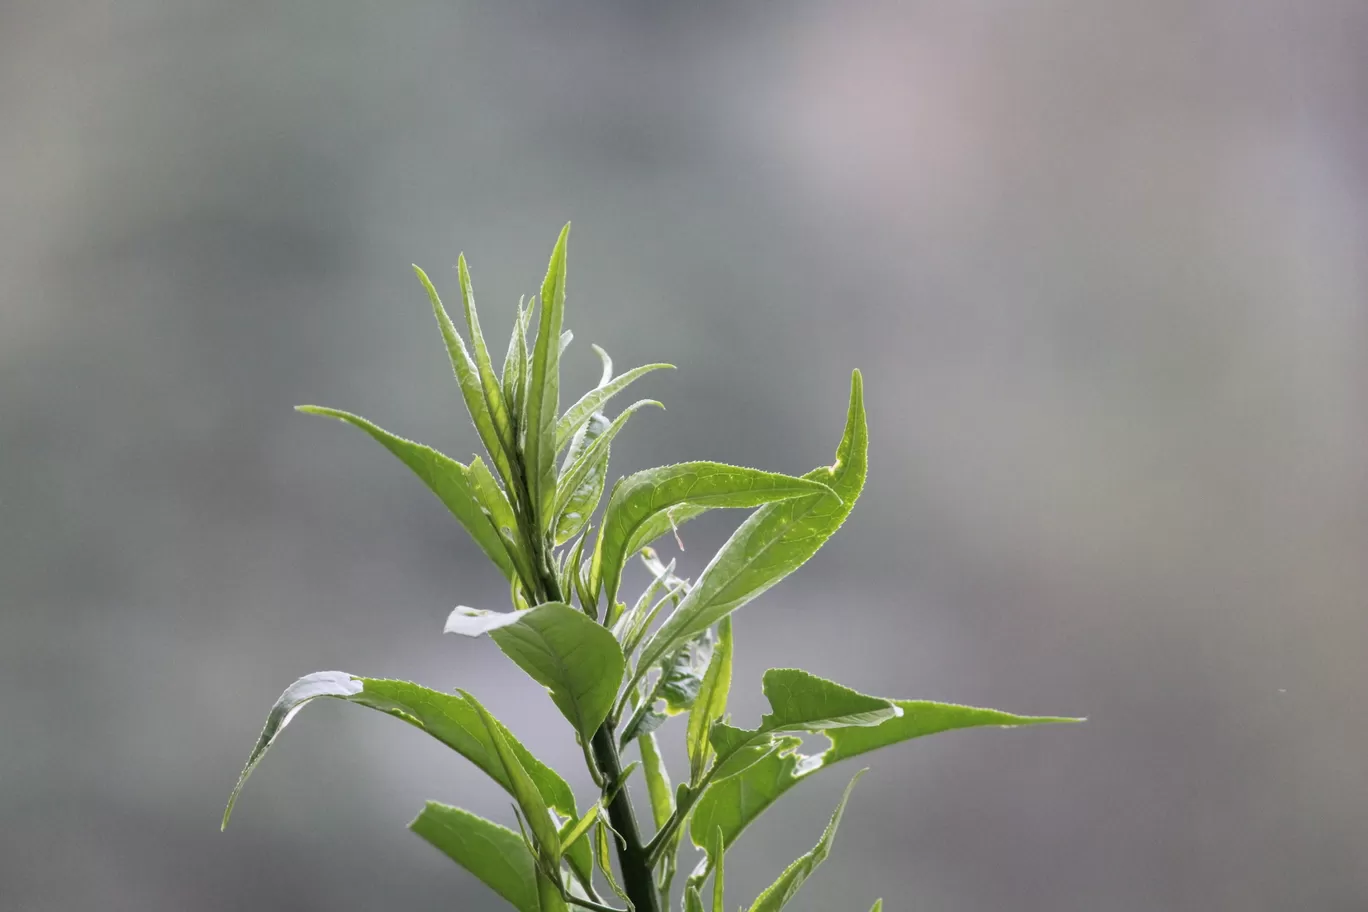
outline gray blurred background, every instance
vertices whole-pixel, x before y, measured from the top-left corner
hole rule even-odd
[[[507,590],[433,498],[381,449],[351,429],[290,412],[301,401],[344,407],[466,459],[476,447],[411,261],[424,265],[452,301],[456,252],[469,256],[486,324],[500,349],[518,295],[535,290],[559,225],[573,218],[566,382],[574,393],[597,378],[596,340],[625,366],[666,359],[682,369],[639,382],[670,411],[640,413],[614,448],[613,475],[679,458],[713,458],[797,473],[831,461],[852,366],[865,369],[873,444],[871,481],[850,522],[806,569],[738,614],[737,719],[758,720],[762,669],[793,664],[871,692],[1092,717],[1085,727],[945,734],[873,756],[832,856],[794,908],[859,911],[882,894],[891,910],[1359,910],[1368,908],[1368,298],[1368,5],[1359,2],[937,3],[355,3],[126,0],[112,4],[3,2],[0,11],[0,910],[432,910],[501,908],[486,889],[403,829],[427,797],[509,821],[508,801],[461,759],[396,721],[333,702],[306,711],[254,778],[226,835],[217,832],[223,802],[272,700],[300,673],[333,668],[474,690],[540,755],[573,772],[580,755],[550,702],[489,644],[439,636],[451,605],[503,606]],[[727,871],[732,904],[747,902],[819,833],[854,764],[805,785],[749,832]],[[740,518],[730,512],[688,526],[681,566],[693,575]]]

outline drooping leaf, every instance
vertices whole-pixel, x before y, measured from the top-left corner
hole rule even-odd
[[[694,806],[690,837],[699,848],[704,848],[706,836],[716,825],[722,827],[727,845],[733,845],[743,830],[780,797],[803,780],[841,760],[915,738],[956,729],[993,726],[1012,727],[1078,721],[1061,717],[1019,716],[994,710],[917,700],[891,700],[903,713],[874,726],[828,729],[821,731],[831,744],[824,752],[809,756],[796,752],[799,740],[778,739],[779,750],[772,750],[737,774],[729,777],[716,776]],[[725,745],[731,748],[751,733],[735,730]],[[752,746],[736,752],[733,757],[756,749]]]
[[[548,688],[553,701],[587,743],[611,709],[624,669],[624,661],[620,648],[610,632],[579,611],[561,602],[549,602],[516,614],[513,622],[500,617],[488,631],[503,652],[539,683]]]
[[[529,496],[540,534],[550,529],[555,493],[556,415],[559,405],[559,343],[565,303],[566,250],[569,228],[568,223],[561,233],[554,248],[541,292],[541,312],[538,332],[529,369],[526,409],[527,421],[523,445],[525,472]]]
[[[511,793],[511,783],[506,779],[474,697],[437,692],[408,682],[357,677],[344,672],[326,671],[305,676],[287,688],[272,708],[262,732],[233,791],[224,815],[224,827],[246,780],[284,728],[307,703],[321,697],[336,698],[387,713],[417,727],[464,756]],[[500,731],[536,784],[547,804],[565,817],[577,817],[573,795],[565,780],[535,758],[502,726]]]
[[[596,438],[589,442],[573,465],[569,466],[559,479],[555,500],[551,514],[555,521],[567,510],[569,504],[596,470],[606,478],[608,453],[612,441],[634,412],[648,404],[663,408],[661,403],[651,400],[640,400],[627,408]],[[602,490],[602,481],[591,491],[595,507]]]
[[[415,265],[414,270],[428,295],[446,346],[451,364],[469,414],[485,448],[507,483],[513,479],[510,458],[511,431],[507,443],[501,433],[494,415],[494,407],[503,408],[502,394],[496,389],[497,402],[493,403],[488,399],[478,368],[445,309],[435,288],[423,270]],[[506,422],[506,410],[503,414]]]
[[[640,377],[652,371],[660,369],[673,369],[674,365],[658,363],[635,368],[616,378],[603,383],[588,392],[568,408],[556,425],[556,452],[562,449],[571,439],[581,425],[593,414],[601,410],[610,399]],[[612,363],[603,350],[594,345],[601,358],[605,359],[605,377],[611,373]]]
[[[521,912],[541,912],[536,885],[536,861],[526,848],[520,836],[506,828],[459,808],[430,801],[416,819],[408,825],[411,830],[470,872]]]
[[[810,558],[842,524],[862,491],[867,471],[867,434],[861,376],[857,370],[853,375],[846,427],[833,465],[811,471],[803,478],[828,484],[830,491],[766,505],[747,518],[709,563],[683,601],[643,649],[643,662],[649,664],[768,589]],[[608,518],[603,533],[608,534]]]
[[[563,544],[571,539],[582,530],[599,504],[606,482],[609,452],[606,447],[588,468],[574,489],[566,496],[564,506],[558,511],[555,540],[557,545]],[[567,484],[566,474],[572,469],[591,444],[609,428],[610,422],[605,415],[597,413],[582,426],[573,439],[562,467],[560,485]],[[577,559],[573,564],[577,569],[580,563]]]
[[[778,879],[759,896],[750,908],[750,912],[778,912],[795,896],[805,881],[828,856],[845,807],[854,786],[864,772],[860,771],[848,784],[840,802],[816,846],[789,866]]]
[[[463,253],[458,256],[458,275],[462,293],[464,315],[471,336],[475,362],[484,396],[495,431],[505,453],[511,456],[516,450],[512,420],[479,322],[471,280]],[[511,482],[512,476],[505,476],[506,482]]]
[[[621,899],[630,901],[625,891],[616,879],[612,867],[609,834],[611,828],[607,822],[600,818],[594,829],[594,857],[600,870],[608,881],[610,889]]]
[[[558,831],[550,816],[550,809],[537,786],[502,733],[502,727],[485,708],[461,691],[474,706],[483,721],[488,739],[492,746],[512,795],[527,822],[544,863],[553,867],[559,864],[562,854]]]
[[[645,535],[659,536],[659,526],[650,522],[659,516],[668,530],[668,512],[678,509],[726,507],[749,508],[797,498],[830,495],[830,490],[822,482],[712,462],[689,462],[642,471],[627,477],[614,486],[605,514],[596,557],[603,589],[611,603],[616,597],[625,558],[649,542]]]
[[[667,716],[656,708],[656,701],[652,694],[652,699],[642,701],[624,726],[619,736],[620,746],[624,747],[632,741],[647,735],[657,730],[666,721]]]
[[[462,606],[457,606],[450,614],[444,626],[443,632],[470,637],[477,637],[518,622],[526,611],[498,612]]]
[[[643,769],[654,821],[657,827],[663,826],[674,810],[674,801],[671,783],[654,735],[649,733],[637,739],[641,752]]]
[[[462,464],[427,446],[393,435],[363,418],[340,410],[308,405],[295,407],[300,412],[338,419],[363,430],[411,469],[445,505],[508,580],[516,579],[517,571],[496,529],[482,510],[473,491],[468,469]]]
[[[686,745],[690,763],[690,784],[696,784],[701,779],[711,755],[711,748],[708,736],[711,725],[725,714],[731,679],[733,640],[731,618],[724,618],[718,627],[719,637],[688,720],[686,735]]]
[[[591,349],[597,354],[601,361],[602,365],[602,372],[600,380],[597,386],[601,388],[607,385],[613,379],[613,363],[611,358],[605,350],[596,344],[591,343]],[[558,423],[558,440],[560,427]]]

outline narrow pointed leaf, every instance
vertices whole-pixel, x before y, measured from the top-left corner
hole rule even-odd
[[[686,886],[684,908],[686,912],[706,912],[698,887],[690,884]]]
[[[287,688],[268,714],[267,722],[234,789],[223,818],[225,826],[245,782],[284,728],[306,704],[320,697],[340,699],[392,715],[424,731],[468,759],[511,793],[511,787],[488,735],[477,702],[471,697],[438,692],[408,682],[357,677],[340,671],[322,671],[303,677]],[[577,817],[573,795],[563,779],[535,758],[502,726],[499,730],[534,780],[546,803],[566,817]]]
[[[505,454],[515,453],[515,441],[510,414],[479,322],[472,285],[464,255],[460,254],[458,258],[458,273],[462,294],[464,314],[471,337],[474,359],[484,397],[492,423]]]
[[[608,630],[600,626],[580,611],[560,602],[549,602],[517,614],[517,621],[490,629],[490,635],[504,652],[536,681],[549,689],[553,701],[586,742],[592,737],[610,710],[623,674],[624,660],[619,646]]]
[[[869,912],[882,912],[883,906],[883,902],[881,898],[875,901],[875,903]]]
[[[555,500],[551,515],[555,519],[559,518],[582,487],[596,469],[606,477],[608,453],[612,441],[634,412],[647,405],[653,405],[663,409],[663,404],[653,400],[640,400],[627,408],[599,435],[587,444],[579,458],[568,468],[558,480]],[[603,485],[600,481],[593,495],[593,505],[597,504]]]
[[[445,505],[508,580],[516,579],[517,571],[501,537],[481,508],[474,492],[468,469],[462,464],[427,446],[393,435],[363,418],[343,411],[315,406],[297,406],[297,411],[338,419],[363,430],[411,469]]]
[[[435,288],[424,271],[415,265],[414,270],[426,290],[446,346],[452,367],[468,411],[487,452],[507,482],[511,482],[513,478],[507,445],[500,434],[477,367],[443,305]],[[497,401],[502,404],[502,397]]]
[[[594,836],[594,857],[602,874],[608,882],[611,890],[620,898],[626,901],[630,901],[625,891],[615,878],[612,866],[609,835],[610,826],[601,818],[595,827]]]
[[[607,385],[613,379],[613,363],[611,358],[604,349],[596,344],[591,343],[591,349],[597,354],[601,361],[602,365],[602,372],[600,380],[597,386],[601,388]],[[558,423],[558,440],[559,438],[560,425]]]
[[[569,228],[567,223],[556,243],[542,288],[540,322],[530,367],[526,409],[527,421],[523,448],[528,492],[540,532],[548,531],[555,494],[556,415],[559,403],[559,343],[565,303],[566,246]]]
[[[567,850],[587,834],[602,812],[602,806],[600,802],[596,802],[579,820],[567,822],[560,832],[560,841],[563,848]]]
[[[860,772],[851,780],[818,843],[811,851],[802,856],[786,869],[779,879],[762,893],[752,905],[749,912],[778,912],[795,896],[803,884],[813,872],[829,855],[833,841],[851,791],[864,771]]]
[[[541,912],[536,886],[536,862],[517,833],[462,809],[429,801],[425,808],[409,826],[411,830],[470,872],[521,912]]]
[[[559,349],[559,354],[563,354],[573,340],[573,332],[569,330],[564,330],[560,336]]]
[[[598,387],[586,393],[567,410],[557,423],[556,432],[556,452],[567,444],[581,425],[594,413],[602,410],[603,406],[614,396],[643,375],[659,369],[674,369],[674,364],[654,363],[635,368],[614,379],[602,381]],[[605,378],[611,374],[612,363],[603,350],[594,346],[604,363]]]
[[[725,845],[723,831],[719,828],[714,831],[714,839],[710,851],[711,857],[715,859],[715,865],[712,904],[712,912],[725,912],[724,893],[725,882],[724,875],[724,865]]]
[[[514,434],[515,444],[525,426],[523,419],[523,397],[525,386],[527,361],[526,332],[528,316],[520,300],[502,372],[502,387]]]
[[[568,912],[568,908],[560,887],[549,875],[539,868],[537,872],[537,887],[541,912]]]
[[[842,524],[862,491],[867,471],[867,435],[861,376],[857,370],[853,375],[846,427],[832,466],[816,469],[803,477],[829,485],[830,491],[766,505],[748,517],[711,561],[679,606],[644,649],[642,662],[649,665],[678,645],[767,590],[811,557]],[[605,518],[604,535],[610,527]]]
[[[731,619],[726,617],[718,627],[719,636],[701,686],[688,720],[686,735],[686,745],[690,763],[690,782],[695,785],[700,779],[711,756],[711,748],[708,735],[713,722],[722,718],[725,713],[732,673],[733,638]]]
[[[762,718],[761,730],[766,732],[783,731],[817,731],[854,726],[872,726],[901,715],[901,710],[891,701],[866,695],[798,669],[769,669],[763,676],[763,690],[772,710]]]
[[[469,477],[474,495],[498,533],[505,550],[514,564],[525,586],[532,588],[536,578],[531,559],[519,536],[520,527],[514,510],[504,490],[500,486],[483,460],[478,455],[472,460],[469,470]]]
[[[557,512],[555,540],[557,545],[563,544],[573,538],[584,528],[600,501],[606,484],[609,452],[606,448],[594,461],[573,490],[569,492],[564,504]],[[567,475],[594,441],[608,429],[611,423],[603,414],[595,414],[577,433],[572,441],[562,468],[558,486],[569,486]],[[577,569],[580,563],[577,559],[573,564]]]
[[[614,487],[605,514],[599,544],[600,575],[610,603],[615,599],[626,557],[639,549],[670,526],[668,512],[677,509],[724,507],[751,508],[780,501],[833,495],[823,482],[712,462],[689,462],[642,471],[625,478]]]
[[[903,713],[874,726],[827,729],[821,731],[831,743],[824,752],[810,756],[795,752],[799,742],[781,743],[781,748],[766,755],[729,779],[717,776],[698,801],[693,812],[691,836],[696,846],[704,849],[706,836],[715,825],[723,829],[727,845],[732,845],[747,826],[792,787],[838,761],[884,747],[936,733],[974,727],[1014,727],[1080,721],[1062,717],[1020,716],[994,710],[917,700],[891,700]],[[741,731],[739,736],[729,736],[729,746],[749,734]],[[739,756],[754,748],[748,747],[733,756]]]
[[[552,865],[558,864],[562,854],[558,831],[551,818],[550,809],[537,786],[502,733],[502,727],[484,707],[472,700],[483,722],[488,737],[508,785],[508,790],[518,804],[545,862]],[[461,692],[462,696],[469,698],[468,694]]]
[[[657,827],[663,826],[674,810],[672,786],[654,735],[647,734],[637,739],[641,752],[643,769],[654,822]]]

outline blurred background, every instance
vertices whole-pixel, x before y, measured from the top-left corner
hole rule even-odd
[[[953,733],[883,751],[855,794],[833,854],[793,908],[923,910],[1363,910],[1368,893],[1368,6],[1358,2],[928,3],[309,3],[130,0],[116,4],[5,2],[0,12],[0,895],[8,910],[495,910],[493,894],[403,828],[428,797],[511,822],[508,801],[461,759],[396,721],[330,701],[306,711],[255,776],[226,835],[217,828],[227,793],[274,698],[301,673],[332,668],[473,690],[548,762],[577,772],[580,754],[549,700],[490,644],[439,635],[453,604],[503,607],[508,590],[437,502],[387,454],[355,431],[290,411],[301,401],[347,408],[466,460],[476,448],[412,261],[455,300],[455,255],[469,256],[487,331],[501,347],[519,295],[536,290],[557,230],[572,218],[566,386],[574,396],[597,379],[596,341],[624,367],[662,359],[682,366],[636,385],[670,410],[642,412],[614,446],[612,475],[683,458],[711,458],[797,473],[832,460],[852,367],[865,370],[873,446],[870,485],[848,525],[804,570],[737,615],[736,719],[758,720],[762,669],[793,664],[868,692],[1091,717],[1083,727]],[[730,902],[745,903],[816,839],[854,765],[810,781],[752,828],[729,861]],[[741,517],[732,511],[689,525],[680,566],[693,575]]]

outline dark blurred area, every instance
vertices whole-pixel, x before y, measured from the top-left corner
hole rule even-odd
[[[519,295],[536,290],[558,227],[572,218],[567,397],[595,382],[597,341],[624,367],[661,359],[681,365],[637,384],[670,411],[640,413],[614,447],[612,475],[683,458],[709,458],[799,473],[832,459],[852,366],[865,369],[873,449],[870,483],[848,526],[801,572],[737,614],[736,719],[758,721],[764,668],[796,665],[868,692],[1091,717],[1084,727],[952,733],[873,755],[831,856],[793,908],[923,910],[1364,910],[1368,897],[1368,6],[1355,0],[1110,3],[288,3],[134,0],[115,4],[5,3],[0,9],[0,910],[495,910],[496,897],[403,828],[426,798],[512,822],[507,799],[463,760],[401,723],[331,701],[306,711],[254,777],[226,834],[217,832],[222,805],[272,701],[299,674],[330,668],[470,689],[588,797],[579,751],[549,700],[490,644],[439,635],[451,605],[505,606],[507,589],[436,501],[387,454],[355,431],[290,411],[302,401],[347,408],[466,460],[476,446],[411,261],[423,265],[453,302],[457,251],[469,257],[486,327],[500,352]],[[729,857],[729,904],[745,903],[816,839],[854,765],[807,783],[757,824]],[[689,525],[680,566],[693,575],[741,517],[731,512]]]

